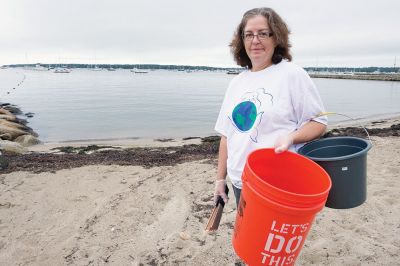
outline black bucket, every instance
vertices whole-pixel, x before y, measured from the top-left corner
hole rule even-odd
[[[326,204],[327,207],[338,209],[344,209],[356,207],[365,202],[367,191],[366,179],[367,171],[367,152],[372,146],[370,142],[360,138],[354,137],[331,137],[310,142],[299,149],[298,153],[314,161],[324,168],[331,178],[332,186]]]

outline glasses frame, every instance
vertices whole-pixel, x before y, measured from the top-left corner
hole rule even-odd
[[[250,32],[243,32],[242,37],[243,41],[245,42],[249,42],[253,41],[256,35],[259,41],[266,40],[273,36],[273,33],[266,30],[264,31],[260,31],[255,34],[252,32],[251,32],[252,35],[251,39],[246,39],[246,35],[249,34],[250,34]],[[260,39],[260,33],[264,33],[265,32],[267,33],[265,37],[261,37]]]

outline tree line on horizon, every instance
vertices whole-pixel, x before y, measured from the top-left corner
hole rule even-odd
[[[53,68],[59,67],[61,65],[68,68],[94,68],[95,66],[99,68],[130,69],[167,70],[197,70],[208,71],[223,70],[227,71],[232,70],[244,70],[244,68],[236,67],[220,67],[202,66],[180,65],[171,65],[149,64],[99,64],[95,65],[91,64],[42,64],[38,63],[36,64],[15,64],[5,65],[2,67],[34,67],[40,65],[44,67]],[[304,67],[305,70],[309,72],[341,72],[364,73],[399,73],[399,68],[393,67],[376,67],[373,66],[369,67]]]

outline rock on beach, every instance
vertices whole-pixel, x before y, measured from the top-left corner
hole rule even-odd
[[[22,111],[16,106],[6,103],[5,105],[4,103],[0,105],[0,149],[4,151],[8,151],[18,153],[25,153],[26,151],[25,147],[33,145],[40,143],[37,133],[33,131],[30,127],[26,126],[26,121],[16,116],[22,114]]]

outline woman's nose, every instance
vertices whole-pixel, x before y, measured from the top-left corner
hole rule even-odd
[[[258,35],[254,35],[253,40],[252,38],[252,43],[256,43],[254,44],[260,43],[260,41],[258,37]]]

